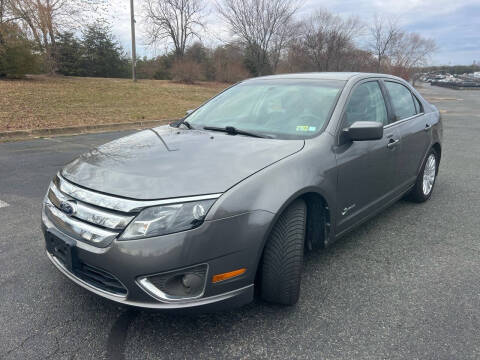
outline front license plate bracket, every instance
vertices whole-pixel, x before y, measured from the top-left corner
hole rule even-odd
[[[76,251],[75,241],[68,239],[62,239],[50,233],[47,233],[46,240],[46,245],[47,251],[61,261],[66,268],[70,271],[73,271],[77,264],[77,260]]]

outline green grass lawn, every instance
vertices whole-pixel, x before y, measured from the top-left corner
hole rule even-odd
[[[216,83],[201,83],[194,85],[187,85],[175,83],[169,81],[149,80],[141,80],[136,83],[126,79],[85,78],[34,76],[24,80],[8,80],[0,81],[0,131],[46,128],[127,122],[146,120],[168,120],[178,118],[184,115],[186,110],[196,107],[226,87],[226,84]]]

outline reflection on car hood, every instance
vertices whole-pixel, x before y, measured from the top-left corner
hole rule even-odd
[[[81,156],[66,166],[61,172],[64,177],[75,184],[104,193],[141,200],[158,199],[216,193],[224,192],[237,183],[256,172],[302,149],[304,145],[304,140],[281,140],[257,138],[196,130],[184,130],[165,126],[153,129],[145,130],[103,145]]]

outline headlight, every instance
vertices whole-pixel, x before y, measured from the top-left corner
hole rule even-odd
[[[121,236],[119,240],[129,240],[163,235],[188,230],[199,226],[203,221],[207,213],[216,200],[205,200],[180,204],[176,204],[153,207],[144,209],[127,227]]]

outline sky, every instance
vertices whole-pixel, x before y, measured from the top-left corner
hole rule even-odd
[[[439,50],[430,58],[431,65],[454,65],[459,64],[470,65],[475,61],[480,64],[480,0],[332,0],[303,0],[303,5],[297,14],[298,18],[306,17],[318,9],[325,9],[331,12],[345,17],[352,16],[358,16],[368,25],[376,15],[395,20],[406,31],[419,33],[421,36],[435,39]],[[130,13],[129,0],[112,0],[112,8],[110,14],[113,34],[130,54]],[[232,39],[227,28],[214,11],[214,0],[206,0],[208,4],[205,19],[207,23],[207,29],[202,35],[202,41],[207,45],[214,45]],[[153,56],[162,54],[166,51],[168,44],[161,44],[154,47],[146,45],[142,15],[142,0],[135,0],[137,25],[137,55],[142,56]]]

